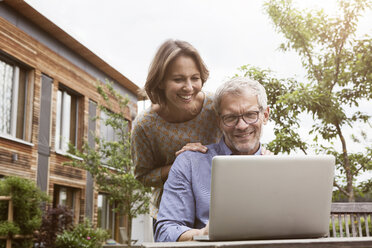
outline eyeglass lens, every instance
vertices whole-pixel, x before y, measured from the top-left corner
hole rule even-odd
[[[230,127],[234,126],[238,124],[240,118],[242,118],[245,123],[247,124],[251,124],[255,123],[258,119],[259,113],[258,111],[249,111],[251,112],[247,112],[241,115],[227,115],[223,116],[222,120],[225,125]]]

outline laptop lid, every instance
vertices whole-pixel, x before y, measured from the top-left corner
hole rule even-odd
[[[300,156],[215,156],[212,162],[211,195],[209,219],[209,240],[216,240],[274,239],[283,238],[297,238],[320,237],[328,235],[335,162],[335,157],[328,155],[306,155]]]

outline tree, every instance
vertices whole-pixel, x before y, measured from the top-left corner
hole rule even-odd
[[[98,92],[102,98],[104,103],[98,106],[100,110],[104,112],[107,118],[103,119],[98,117],[95,118],[101,120],[101,125],[105,125],[111,127],[115,135],[115,140],[109,141],[102,137],[95,136],[96,147],[92,148],[85,142],[81,151],[70,145],[70,153],[81,158],[81,160],[74,158],[66,164],[84,169],[90,172],[95,180],[99,190],[107,193],[110,202],[115,204],[115,211],[127,216],[128,222],[128,236],[127,245],[131,246],[132,221],[137,215],[148,213],[149,198],[150,188],[144,186],[134,177],[134,167],[131,159],[130,146],[130,134],[128,130],[128,123],[124,116],[127,110],[128,100],[115,91],[110,83],[107,83],[102,86],[100,83],[97,87]],[[110,99],[114,99],[114,107]],[[115,112],[109,109],[118,109]]]
[[[270,106],[272,107],[271,116],[275,123],[275,131],[276,138],[269,145],[269,149],[276,153],[299,149],[306,154],[310,147],[303,140],[298,131],[300,124],[301,113],[305,112],[312,115],[314,122],[309,134],[313,135],[315,144],[321,139],[329,142],[329,145],[318,145],[316,151],[335,155],[337,168],[342,174],[345,185],[340,184],[339,180],[335,181],[335,185],[341,193],[345,195],[349,201],[354,201],[355,197],[354,188],[355,178],[360,172],[372,169],[372,149],[371,145],[359,153],[349,153],[348,144],[344,134],[344,128],[348,126],[353,127],[356,123],[360,122],[369,124],[371,116],[360,111],[346,112],[345,107],[357,109],[361,101],[370,101],[372,97],[372,39],[367,35],[357,39],[355,34],[358,20],[364,10],[372,6],[371,0],[339,1],[340,13],[337,17],[330,17],[322,11],[300,10],[293,7],[291,0],[270,0],[265,2],[264,8],[278,32],[284,36],[285,42],[279,46],[282,51],[293,50],[297,52],[307,73],[306,83],[300,82],[295,79],[277,79],[271,71],[245,65],[241,69],[244,74],[257,80],[263,84],[267,90]],[[334,146],[336,139],[341,143],[342,148],[339,152]]]

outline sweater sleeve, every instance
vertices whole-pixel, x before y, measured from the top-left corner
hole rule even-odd
[[[148,138],[142,126],[140,121],[135,121],[132,129],[131,140],[131,150],[132,158],[135,168],[135,175],[138,180],[142,182],[145,186],[154,187],[162,187],[163,183],[161,179],[161,167],[156,168],[154,164],[155,160],[153,155],[154,153],[151,146],[149,136]]]

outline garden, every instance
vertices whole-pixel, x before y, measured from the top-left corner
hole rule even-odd
[[[54,208],[51,206],[49,197],[43,192],[30,180],[12,176],[0,181],[0,248],[10,247],[25,248],[35,247],[54,248],[100,248],[109,236],[106,230],[93,227],[88,219],[83,222],[76,225],[73,224],[73,215],[70,209],[61,205]]]

